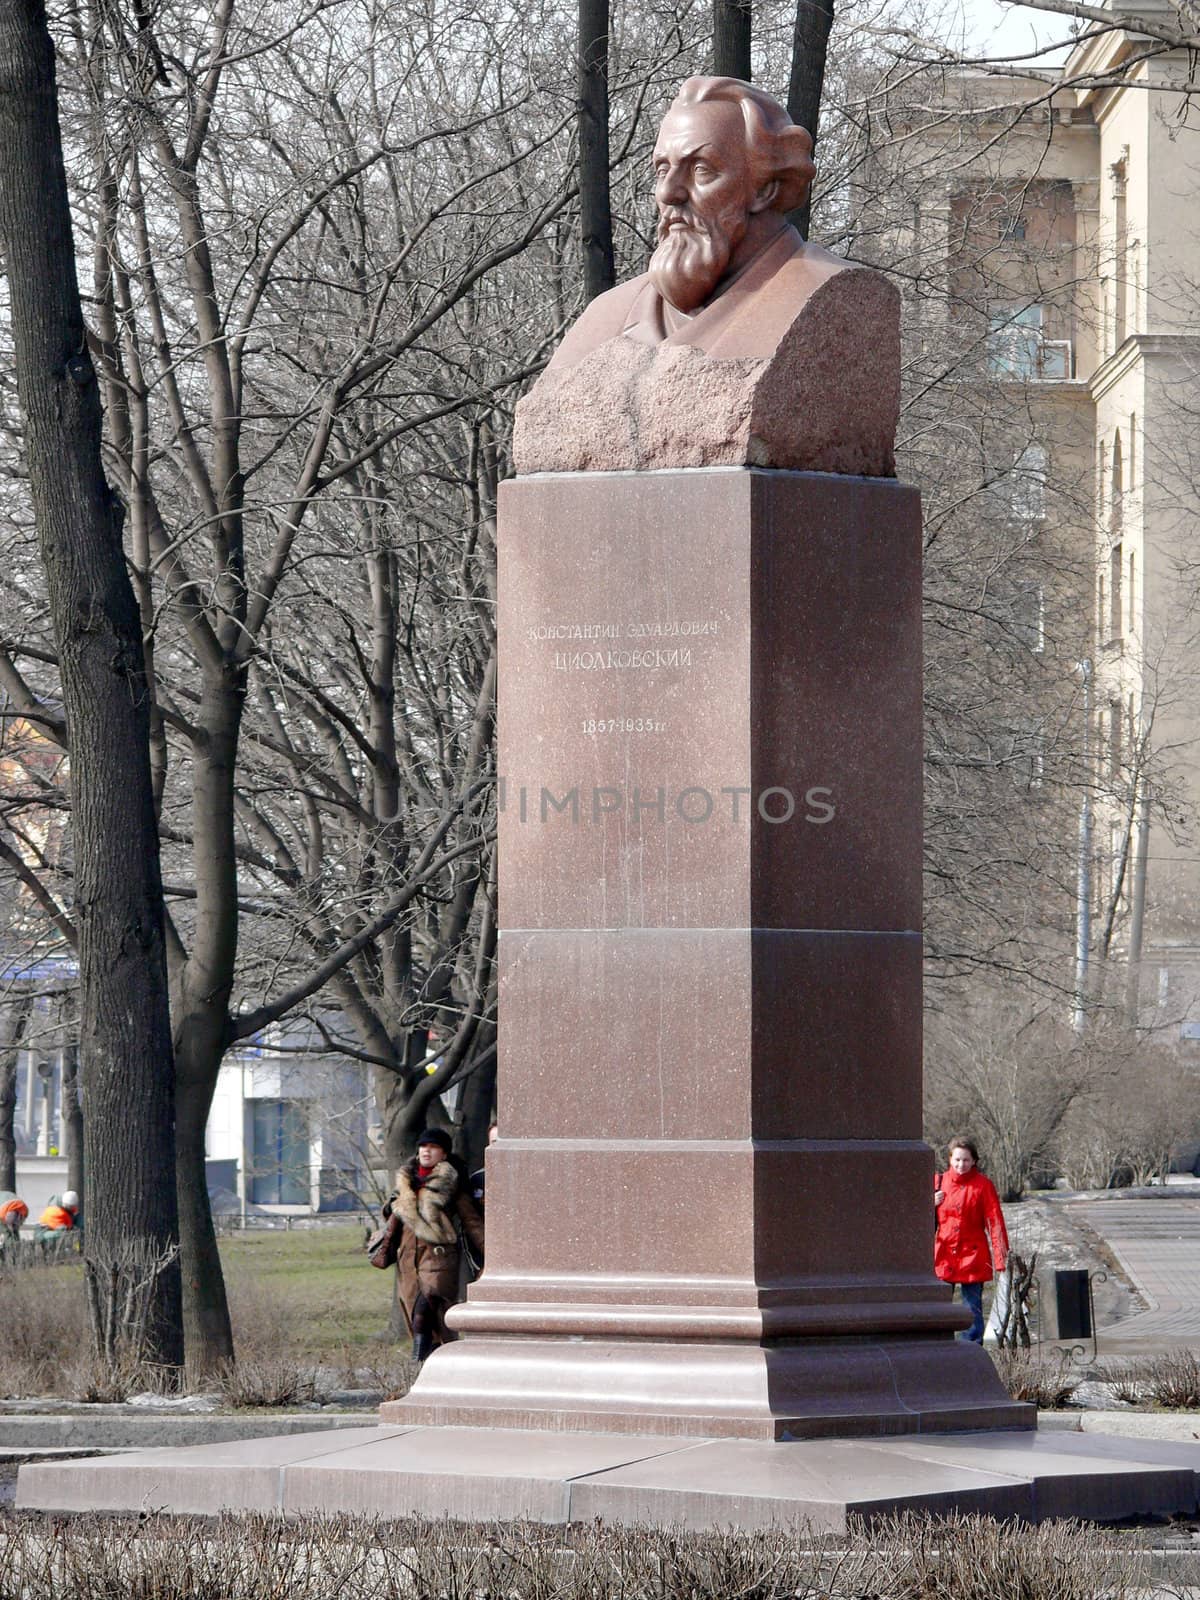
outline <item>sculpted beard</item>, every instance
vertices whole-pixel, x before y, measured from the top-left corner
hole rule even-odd
[[[744,207],[735,204],[708,217],[691,208],[670,207],[664,210],[658,225],[658,244],[649,264],[649,277],[656,290],[675,308],[684,312],[692,312],[708,299],[725,273],[733,253],[745,235],[748,223]]]

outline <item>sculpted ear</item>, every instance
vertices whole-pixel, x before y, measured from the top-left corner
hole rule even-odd
[[[749,207],[751,215],[772,209],[779,209],[780,180],[774,177],[759,187]]]

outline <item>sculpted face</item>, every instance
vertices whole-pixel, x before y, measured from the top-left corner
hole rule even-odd
[[[649,265],[650,280],[667,301],[681,311],[690,312],[702,305],[716,289],[749,227],[757,193],[741,110],[729,101],[710,101],[671,109],[663,120],[654,152],[655,198],[659,211],[658,244]]]

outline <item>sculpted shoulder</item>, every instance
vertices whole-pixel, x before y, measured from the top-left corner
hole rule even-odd
[[[595,298],[567,332],[545,370],[554,370],[575,365],[589,353],[624,331],[631,312],[640,295],[649,288],[649,275],[643,272]]]
[[[812,297],[839,273],[867,271],[818,245],[804,243],[794,229],[787,227],[740,273],[692,316],[673,318],[645,272],[594,299],[570,329],[549,364],[550,372],[573,367],[611,340],[625,334],[641,345],[688,346],[715,360],[770,359]]]

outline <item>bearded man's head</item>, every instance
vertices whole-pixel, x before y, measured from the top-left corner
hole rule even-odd
[[[662,123],[655,148],[656,200],[659,210],[658,243],[648,271],[655,288],[677,309],[689,313],[705,303],[720,283],[755,216],[763,212],[785,213],[804,201],[814,176],[811,138],[770,95],[740,80],[721,77],[693,77],[685,82]]]

